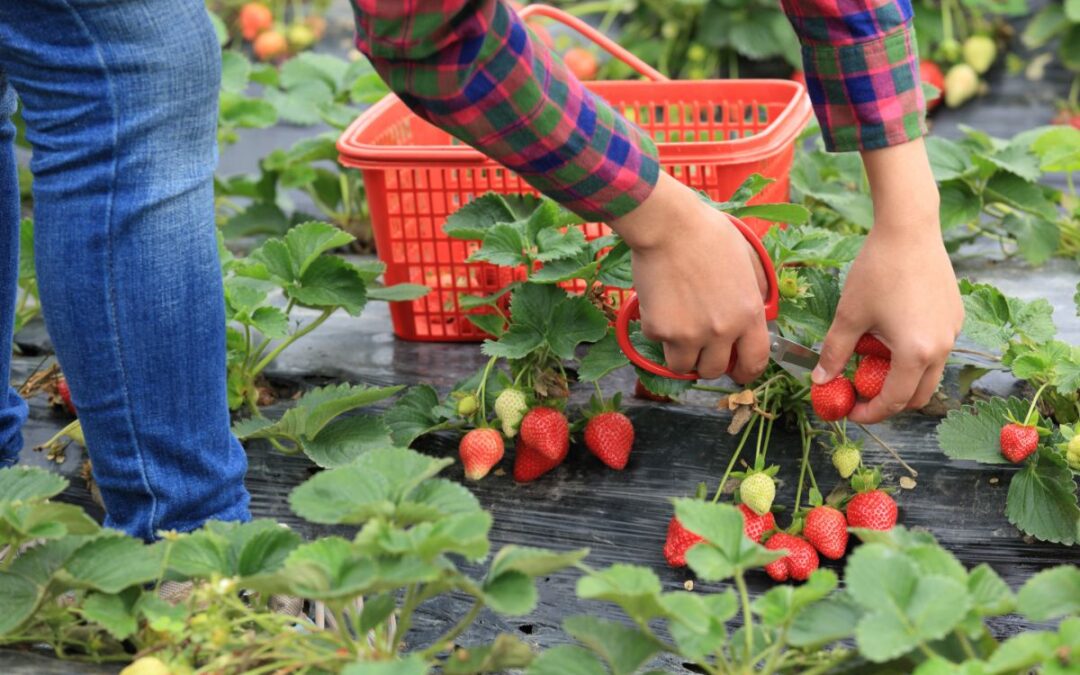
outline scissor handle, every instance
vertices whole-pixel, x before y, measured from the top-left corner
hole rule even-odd
[[[655,375],[678,380],[699,380],[698,372],[678,373],[647,358],[638,351],[631,341],[629,332],[630,322],[640,319],[640,307],[637,295],[633,294],[623,304],[616,321],[616,335],[619,346],[632,363],[645,371]],[[779,292],[777,275],[774,264],[763,243],[750,227],[738,218],[728,215],[729,220],[752,246],[762,265],[769,285],[765,301],[765,317],[767,321],[775,320],[779,313]],[[728,373],[734,368],[737,356],[733,345]]]

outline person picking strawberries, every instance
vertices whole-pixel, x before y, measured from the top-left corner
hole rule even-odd
[[[24,0],[0,4],[0,254],[6,262],[0,281],[0,342],[11,343],[18,268],[19,200],[12,117],[20,99],[33,158],[37,270],[45,320],[80,416],[109,525],[149,541],[165,530],[191,531],[209,520],[250,519],[244,450],[230,431],[225,382],[225,319],[212,199],[220,51],[202,0]],[[503,0],[355,0],[357,43],[392,89],[421,116],[516,171],[532,185],[586,219],[607,222],[630,245],[645,334],[662,342],[670,367],[714,377],[726,372],[733,344],[740,357],[732,375],[742,383],[756,378],[768,362],[769,348],[759,293],[764,279],[753,252],[726,217],[701,203],[694,192],[660,169],[655,145],[648,136],[583,87]],[[928,401],[962,321],[960,298],[938,226],[938,196],[921,137],[926,129],[908,0],[788,1],[784,7],[802,41],[807,83],[829,150],[862,152],[870,182],[876,222],[852,268],[814,380],[823,383],[840,373],[861,334],[873,333],[891,349],[892,363],[878,396],[856,407],[850,418],[868,423]],[[0,405],[0,465],[17,461],[27,404],[11,389]],[[10,350],[0,350],[0,372],[10,376]]]

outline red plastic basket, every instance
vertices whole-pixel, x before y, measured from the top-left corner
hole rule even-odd
[[[535,192],[521,177],[413,114],[396,96],[389,95],[370,108],[345,131],[337,143],[342,165],[362,169],[378,255],[386,265],[385,283],[420,283],[433,289],[425,298],[391,304],[394,333],[401,339],[427,341],[478,341],[487,336],[467,319],[470,312],[460,308],[461,294],[489,295],[522,275],[524,271],[465,261],[480,243],[450,239],[441,231],[447,216],[475,197],[491,191],[506,194]],[[585,23],[552,7],[532,5],[520,12],[524,17],[545,16],[572,27],[652,81],[612,81],[588,83],[588,87],[655,138],[662,167],[684,183],[722,202],[753,172],[776,179],[755,198],[754,204],[787,201],[795,140],[810,117],[811,106],[802,84],[783,80],[671,81]],[[581,227],[590,240],[605,233],[606,226],[594,222]],[[749,218],[745,220],[761,234],[769,224]]]

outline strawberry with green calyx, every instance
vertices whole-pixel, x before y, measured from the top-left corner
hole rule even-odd
[[[704,540],[702,537],[688,530],[678,521],[677,517],[673,516],[669,522],[665,544],[663,550],[664,556],[670,566],[676,568],[686,566],[686,553],[690,548]]]
[[[523,442],[551,461],[557,460],[561,462],[565,457],[569,447],[570,433],[568,420],[562,412],[551,407],[543,406],[537,406],[528,411],[521,420],[520,433]]]
[[[468,418],[475,414],[479,407],[478,403],[478,399],[476,395],[471,392],[466,394],[459,394],[457,402],[456,411],[458,415],[464,418]]]
[[[891,361],[877,356],[864,356],[859,362],[854,375],[854,386],[859,395],[865,399],[872,399],[879,395],[884,385],[885,380],[891,368]]]
[[[840,376],[824,384],[815,384],[811,386],[811,405],[816,415],[824,421],[837,421],[847,416],[855,406],[855,391],[852,383],[846,376]]]
[[[861,450],[858,443],[850,440],[846,440],[837,445],[831,456],[832,463],[841,477],[847,479],[852,476],[861,464]]]
[[[781,297],[785,299],[793,300],[801,298],[812,297],[813,294],[808,285],[802,283],[797,270],[790,268],[783,268],[778,277],[778,289]]]
[[[585,443],[590,452],[612,469],[621,470],[627,465],[632,448],[635,434],[632,422],[618,410],[622,394],[617,394],[610,402],[604,402],[599,395],[592,397],[590,409],[586,413],[587,422],[584,437]]]
[[[932,111],[941,104],[945,90],[944,74],[939,65],[932,60],[921,59],[919,64],[920,78],[923,83],[933,86],[939,92],[936,97],[927,99],[927,106],[928,110]]]
[[[944,96],[946,106],[950,108],[956,108],[976,96],[979,92],[980,84],[978,73],[967,63],[960,63],[951,67],[945,75],[945,92]]]
[[[1065,454],[1066,461],[1070,469],[1074,472],[1080,473],[1080,423],[1072,427],[1061,425],[1059,429],[1065,441],[1058,446]]]
[[[840,559],[846,551],[848,541],[847,520],[843,513],[834,507],[818,503],[806,515],[803,528],[803,535],[821,555],[832,560]]]
[[[654,393],[648,389],[644,383],[639,378],[635,383],[634,397],[639,399],[657,402],[672,402],[673,399],[664,395]]]
[[[565,453],[560,457],[553,459],[545,456],[527,444],[519,436],[515,451],[515,461],[513,469],[513,477],[516,482],[532,482],[559,466],[566,457]]]
[[[776,487],[773,478],[778,472],[780,467],[775,465],[763,470],[760,466],[751,471],[744,473],[738,489],[741,502],[758,515],[763,516],[771,510],[776,492]],[[757,465],[763,464],[759,459]]]
[[[744,533],[750,540],[756,543],[760,543],[765,534],[770,531],[776,529],[776,525],[774,515],[770,512],[760,515],[756,513],[744,503],[738,505],[738,508],[743,517],[744,525]]]
[[[992,37],[985,35],[973,35],[964,42],[962,48],[963,59],[977,74],[983,74],[992,66],[997,56],[997,46]]]
[[[766,572],[774,581],[783,582],[790,579],[804,581],[819,567],[820,562],[817,551],[808,541],[798,536],[784,532],[776,532],[765,544],[765,548],[769,550],[787,550],[786,555],[764,566]]]
[[[999,436],[1000,449],[1003,456],[1011,462],[1015,464],[1021,463],[1038,450],[1040,434],[1049,434],[1048,430],[1042,429],[1035,424],[1038,420],[1036,405],[1040,396],[1047,386],[1044,384],[1038,391],[1032,401],[1023,421],[1018,421],[1011,414],[1008,416],[1009,422],[1002,427]]]
[[[854,475],[850,483],[856,493],[847,503],[845,511],[849,527],[879,530],[889,530],[897,523],[898,509],[896,503],[888,493],[879,488],[881,477],[880,468],[860,471]]]
[[[528,398],[523,390],[510,387],[500,392],[494,404],[494,411],[502,426],[503,432],[508,438],[513,438],[517,435],[519,426],[529,409]]]
[[[470,431],[464,435],[459,444],[459,455],[465,469],[465,476],[470,480],[479,480],[486,476],[491,470],[504,457],[504,440],[497,430],[490,428],[478,428]]]

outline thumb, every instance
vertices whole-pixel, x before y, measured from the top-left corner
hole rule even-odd
[[[864,332],[863,328],[858,328],[852,323],[842,320],[838,317],[834,322],[824,340],[819,361],[811,376],[812,382],[816,384],[824,384],[843,374],[847,364],[851,357],[858,339]]]

